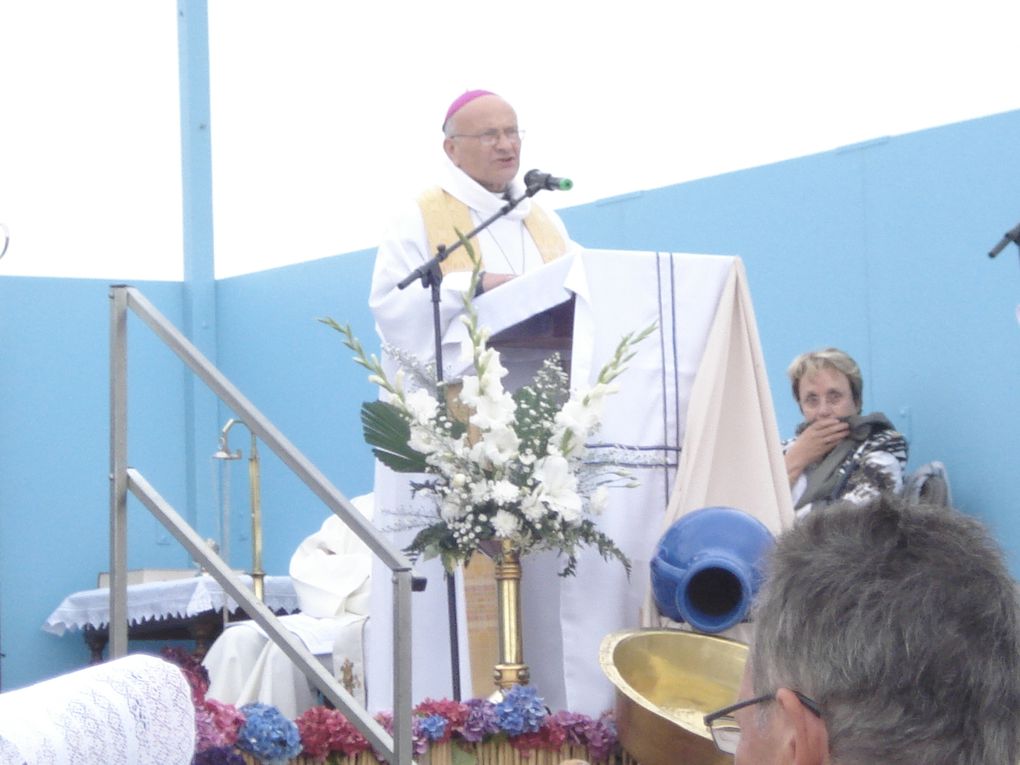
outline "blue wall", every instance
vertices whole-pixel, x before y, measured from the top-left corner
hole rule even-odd
[[[217,284],[219,366],[256,406],[349,498],[372,490],[373,468],[372,454],[361,438],[360,403],[377,397],[376,389],[367,381],[367,371],[351,362],[351,352],[341,344],[341,335],[317,320],[329,316],[342,324],[349,323],[368,349],[379,348],[367,301],[374,251],[362,252],[224,280]],[[262,500],[265,543],[264,568],[271,573],[286,573],[291,555],[301,540],[320,525],[329,512],[267,449],[260,448],[263,477]],[[250,564],[250,519],[245,469],[237,463],[231,478],[232,528],[240,533],[232,542],[232,564]],[[235,428],[231,433],[231,446],[248,452],[247,432]]]
[[[912,466],[937,458],[948,465],[955,499],[961,508],[988,520],[1013,557],[1013,571],[1020,570],[1020,530],[1013,518],[1020,494],[1014,481],[1020,414],[1015,391],[1020,374],[1020,336],[1013,310],[1020,299],[1015,247],[991,262],[984,254],[1020,216],[1020,180],[1010,159],[1020,155],[1020,111],[670,187],[633,194],[561,211],[575,239],[590,247],[737,254],[745,260],[781,431],[788,434],[799,419],[785,380],[785,366],[799,351],[827,344],[842,346],[859,360],[865,373],[865,408],[884,410],[911,439]],[[81,666],[88,654],[77,632],[60,638],[41,632],[41,623],[67,593],[94,586],[96,573],[108,568],[108,302],[105,281],[0,277],[0,638],[4,690]],[[364,251],[217,282],[217,362],[226,375],[348,497],[370,489],[372,464],[357,421],[360,402],[376,395],[336,333],[315,321],[320,315],[351,323],[365,345],[376,346],[366,302],[373,252]],[[207,535],[218,531],[219,506],[202,498],[203,507],[187,507],[187,371],[136,318],[129,328],[130,462]],[[325,519],[327,510],[262,448],[266,570],[283,574],[296,543]],[[189,566],[186,554],[133,502],[129,519],[130,567]],[[231,564],[243,568],[250,564],[246,475],[243,462],[231,462]],[[184,284],[147,283],[136,285],[174,323],[181,327]],[[211,460],[219,427],[233,414],[220,407],[218,422],[199,424],[209,435],[208,457],[198,456],[194,480],[216,482],[221,468]],[[235,427],[230,446],[248,451],[247,432]]]
[[[0,461],[0,632],[4,654],[2,679],[5,690],[83,664],[89,656],[80,637],[62,639],[40,632],[45,619],[67,593],[96,586],[97,574],[109,568],[109,301],[107,284],[99,281],[8,277],[0,279]],[[132,353],[128,369],[132,397],[129,412],[130,462],[137,466],[155,466],[156,484],[173,504],[183,502],[183,374],[179,363],[143,338],[147,330],[136,324],[128,330]],[[129,510],[129,566],[187,566],[185,555],[144,510],[134,505]],[[173,320],[179,323],[182,284],[140,284],[148,296]]]
[[[109,286],[102,281],[0,277],[0,466],[0,643],[3,653],[2,689],[11,689],[84,665],[89,654],[78,631],[59,637],[41,631],[42,624],[66,594],[95,587],[98,572],[109,570]],[[372,490],[372,457],[360,438],[359,404],[376,393],[335,332],[315,319],[326,315],[351,325],[369,348],[378,347],[366,302],[373,253],[364,252],[218,282],[217,363],[226,376],[348,497]],[[242,449],[244,460],[220,465],[213,460],[219,428],[234,414],[221,406],[219,420],[197,426],[207,435],[207,451],[196,459],[195,480],[216,485],[200,495],[214,500],[199,507],[189,507],[186,458],[190,425],[186,401],[192,373],[131,313],[128,328],[129,465],[139,469],[160,493],[205,536],[220,537],[220,471],[230,469],[231,563],[238,568],[250,568],[251,550],[247,474],[249,434],[242,426],[231,429],[229,446]],[[293,548],[326,518],[329,511],[261,444],[262,488],[265,544],[264,567],[270,574],[285,574]],[[129,500],[129,568],[192,567],[187,554],[134,499]],[[184,284],[142,283],[134,285],[176,326],[183,327]],[[159,646],[148,642],[131,648],[154,650]]]

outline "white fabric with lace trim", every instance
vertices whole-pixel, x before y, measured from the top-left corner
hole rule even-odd
[[[97,765],[188,765],[195,754],[195,710],[188,681],[178,667],[157,657],[138,654],[61,676],[20,689],[0,694],[0,765]]]

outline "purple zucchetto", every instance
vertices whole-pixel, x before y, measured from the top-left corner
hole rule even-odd
[[[482,89],[466,91],[462,94],[451,103],[446,113],[443,124],[443,129],[454,114],[470,102],[480,97],[488,95],[497,95],[490,91]]]

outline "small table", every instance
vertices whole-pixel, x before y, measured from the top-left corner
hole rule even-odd
[[[244,617],[238,605],[209,574],[202,574],[187,578],[128,585],[127,592],[128,638],[138,640],[162,640],[189,639],[195,642],[195,654],[200,660],[222,630],[226,612],[232,617]],[[61,636],[68,630],[80,629],[90,650],[90,663],[101,662],[109,634],[110,592],[108,586],[74,593],[65,598],[46,620],[42,630]],[[265,604],[278,615],[299,611],[297,597],[290,578],[286,576],[265,576]],[[252,580],[249,575],[241,575],[241,579],[250,589]]]

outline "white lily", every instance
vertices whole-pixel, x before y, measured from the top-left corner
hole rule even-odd
[[[556,511],[568,524],[580,520],[582,509],[581,497],[577,494],[577,479],[566,459],[558,455],[551,455],[538,462],[533,476],[540,484],[540,498],[550,509]]]

